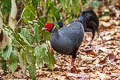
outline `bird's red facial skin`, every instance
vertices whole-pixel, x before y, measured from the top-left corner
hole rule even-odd
[[[54,24],[46,24],[45,27],[48,31],[51,31],[54,26]]]

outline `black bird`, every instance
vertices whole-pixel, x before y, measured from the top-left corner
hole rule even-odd
[[[99,37],[99,31],[98,30],[99,26],[99,22],[98,18],[94,12],[93,10],[89,9],[88,9],[83,11],[81,16],[76,20],[75,21],[81,22],[83,24],[85,32],[92,32],[92,39],[90,43],[93,41],[95,34],[95,32],[97,32]],[[58,24],[60,27],[61,28],[62,28],[64,24],[62,23],[64,22],[58,22]],[[71,23],[71,22],[70,21],[70,23]]]

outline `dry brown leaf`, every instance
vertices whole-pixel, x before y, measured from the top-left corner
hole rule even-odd
[[[5,31],[3,31],[3,29],[0,29],[0,30],[4,32],[3,33],[2,36],[3,34],[3,38],[1,42],[0,43],[0,48],[3,49],[8,45],[12,44],[11,43],[11,40],[8,36]]]
[[[111,61],[115,60],[116,56],[112,53],[110,54],[108,54],[109,60],[113,60]]]
[[[107,58],[105,57],[104,59],[99,62],[99,64],[103,64],[107,63]]]
[[[17,12],[17,8],[15,0],[11,0],[11,6],[12,4],[11,8],[11,12],[9,17],[9,21],[8,25],[14,30],[16,27],[16,18]]]
[[[93,51],[88,51],[85,53],[96,56],[98,55]]]

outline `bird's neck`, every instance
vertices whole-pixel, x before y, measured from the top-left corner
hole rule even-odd
[[[81,16],[75,21],[81,22],[83,25],[83,26],[85,30],[87,26],[86,21],[84,17],[85,16]]]
[[[57,37],[59,37],[58,28],[57,30],[56,26],[54,26],[51,32],[51,35],[53,35]]]

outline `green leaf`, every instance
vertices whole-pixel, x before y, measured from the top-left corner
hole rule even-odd
[[[53,6],[50,10],[50,15],[54,17],[58,20],[60,19],[60,16],[59,9],[58,9],[54,7]]]
[[[32,80],[36,80],[36,73],[35,60],[34,52],[32,50],[28,50],[26,47],[26,57],[28,65],[28,68],[27,68],[29,72],[30,76],[32,79]]]
[[[24,15],[23,13],[24,22],[27,23],[29,22],[27,21],[31,21],[35,19],[37,15],[37,11],[32,4],[26,4],[24,8],[25,8]]]
[[[40,31],[39,27],[37,23],[35,23],[33,24],[34,28],[34,36],[37,41],[40,42],[41,38],[40,35]]]
[[[70,0],[65,0],[65,8],[68,8],[70,4]]]
[[[27,63],[30,65],[35,64],[35,58],[33,50],[31,50],[27,48],[26,49],[26,53]]]
[[[34,48],[34,52],[36,57],[36,62],[38,66],[38,67],[42,68],[44,60],[43,57],[44,53],[42,52],[41,48],[37,46],[38,47]]]
[[[34,40],[33,36],[32,36],[27,28],[22,28],[20,33],[25,37],[27,41],[31,44],[35,41]]]
[[[29,24],[33,24],[33,21],[28,21]]]
[[[44,43],[39,47],[43,50],[43,51],[46,55],[48,51],[48,45]]]
[[[48,49],[48,45],[47,44],[43,44],[39,47],[37,46],[34,50],[34,51],[36,58],[37,65],[41,68],[42,68],[42,67],[45,63],[48,64],[49,68],[53,70],[54,68],[55,60],[53,55],[49,53]]]
[[[2,56],[4,59],[5,60],[9,59],[10,56],[12,51],[12,45],[8,46],[6,46],[6,47],[3,51]]]
[[[1,66],[4,73],[5,74],[9,73],[7,72],[8,68],[7,66],[6,59],[5,61],[3,57],[1,57],[2,52],[1,54],[0,52],[0,60],[1,58],[0,62],[0,66]]]
[[[38,5],[38,1],[40,0],[32,0],[32,4],[36,9]]]
[[[54,69],[55,59],[53,55],[54,54],[48,53],[48,66],[51,67],[49,68],[53,70]]]
[[[48,51],[48,45],[47,44],[43,44],[39,47],[37,46],[34,50],[34,52],[36,57],[36,61],[39,67],[42,68],[43,64],[47,61],[46,58]]]
[[[36,80],[36,69],[35,64],[32,64],[28,66],[28,70],[31,78],[33,79],[31,80]]]
[[[2,14],[4,15],[9,13],[11,9],[11,0],[1,0],[1,4],[0,8],[2,5]]]
[[[18,60],[17,51],[13,50],[15,51],[12,51],[12,53],[10,57],[9,64],[9,69],[11,73],[12,71],[12,75],[14,73],[17,68],[18,64]]]
[[[40,26],[41,28],[44,27],[44,26],[46,22],[46,18],[42,18],[41,16],[40,20],[39,24],[40,22]]]
[[[60,2],[63,8],[65,9],[65,0],[61,0]]]
[[[77,0],[73,0],[73,1],[72,7],[73,13],[75,16],[76,18],[80,13],[80,5],[78,1]]]
[[[24,36],[19,33],[18,34],[21,39],[22,44],[26,46],[30,45],[29,46],[31,45],[29,43]]]
[[[22,68],[23,74],[25,72],[27,64],[26,54],[23,50],[22,48],[20,53],[18,53],[19,63],[20,61],[20,67]]]
[[[35,62],[35,58],[34,54],[32,50],[28,50],[26,47],[26,57],[28,65],[28,68],[27,68],[29,72],[30,76],[32,79],[32,80],[36,80],[36,71]]]

